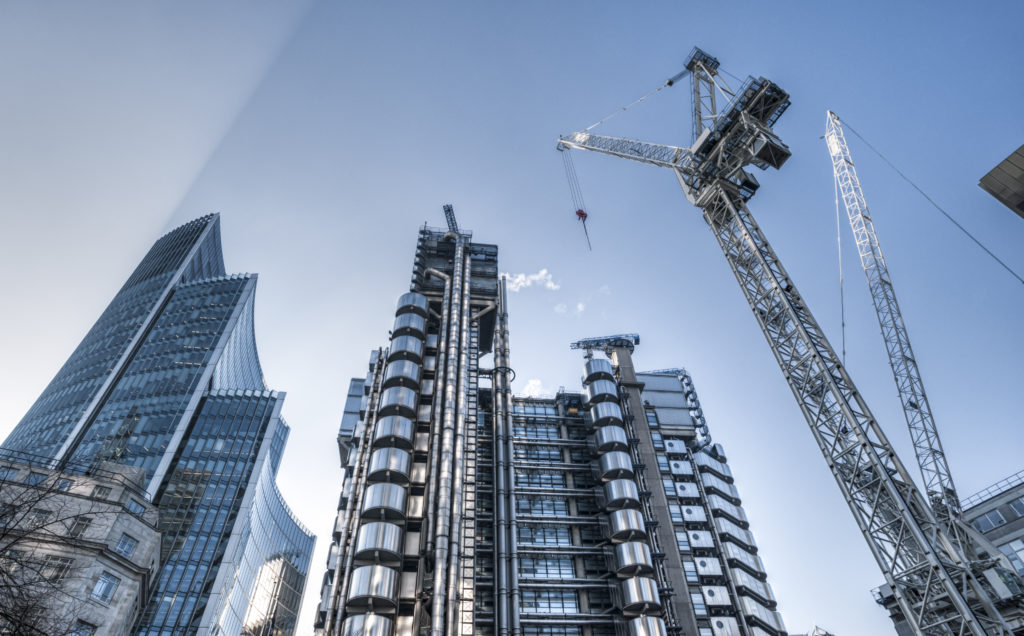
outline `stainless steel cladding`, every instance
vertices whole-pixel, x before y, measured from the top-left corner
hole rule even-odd
[[[405,335],[410,335],[424,340],[426,336],[426,318],[420,314],[414,313],[402,313],[397,316],[395,320],[392,332],[393,337]]]
[[[404,387],[392,387],[383,391],[380,406],[378,412],[380,416],[393,415],[400,415],[411,419],[416,417],[417,413],[418,397],[418,393],[411,389]]]
[[[629,636],[667,636],[667,629],[664,620],[658,617],[650,616],[642,616],[630,620],[628,623]]]
[[[610,537],[613,541],[625,541],[646,540],[647,538],[644,521],[640,511],[635,509],[621,509],[610,513],[609,517],[611,534]]]
[[[659,613],[661,609],[660,599],[655,579],[644,577],[634,577],[625,579],[621,582],[623,601],[622,611],[626,614],[638,614]]]
[[[602,455],[599,460],[599,470],[600,476],[603,481],[608,481],[625,478],[632,479],[634,475],[633,463],[628,453],[621,451],[611,451]]]
[[[422,363],[422,359],[424,348],[423,340],[412,336],[400,336],[393,339],[390,346],[388,357],[388,361],[403,360],[412,360],[418,364]]]
[[[587,385],[584,389],[584,395],[586,403],[591,406],[597,403],[609,401],[618,401],[618,389],[616,383],[610,380],[597,380]]]
[[[385,522],[370,522],[362,525],[359,530],[355,546],[355,560],[361,563],[370,562],[397,567],[401,564],[403,556],[402,529],[397,525]]]
[[[609,360],[601,358],[594,358],[587,361],[585,365],[584,379],[584,383],[589,383],[601,379],[614,381],[614,374],[612,366]]]
[[[616,574],[620,576],[629,576],[652,575],[654,570],[651,552],[648,544],[638,541],[631,541],[618,544],[614,547],[617,561]]]
[[[394,447],[409,450],[413,449],[414,431],[414,424],[409,418],[398,416],[387,416],[378,419],[374,433],[373,446],[377,448]]]
[[[394,626],[392,620],[384,616],[373,614],[364,614],[362,615],[353,615],[345,619],[341,628],[340,636],[392,636],[394,632]]]
[[[428,300],[424,295],[414,292],[409,292],[400,296],[397,305],[396,315],[407,313],[417,313],[425,317],[428,315]]]
[[[711,618],[711,627],[713,636],[742,636],[737,620],[731,617],[721,616]]]
[[[592,426],[599,427],[609,425],[621,425],[623,421],[621,408],[617,402],[602,402],[592,406],[587,413],[585,418],[588,424]]]
[[[383,387],[388,388],[396,386],[401,386],[410,388],[416,390],[420,389],[421,373],[420,365],[410,360],[397,360],[388,364],[385,370],[383,382]]]
[[[626,451],[629,447],[627,436],[625,430],[619,426],[610,425],[599,428],[595,435],[595,442],[598,452],[621,451]]]
[[[400,521],[405,519],[406,509],[406,490],[402,486],[388,483],[379,483],[368,486],[365,491],[361,510],[361,514],[364,519],[376,519],[392,521]]]
[[[397,595],[398,571],[381,565],[369,565],[355,568],[351,575],[351,581],[346,602],[346,609],[350,612],[370,612],[393,613],[397,608]]]
[[[383,448],[375,450],[371,455],[367,468],[367,481],[372,482],[387,482],[405,485],[409,483],[410,472],[412,464],[412,455],[407,451],[396,448]]]
[[[722,569],[721,564],[716,557],[700,557],[695,559],[696,568],[699,576],[722,576]]]
[[[628,508],[633,509],[639,509],[641,506],[637,486],[633,481],[624,479],[619,479],[605,483],[606,509],[611,511]]]
[[[711,585],[701,586],[701,589],[706,605],[711,606],[731,605],[728,589],[726,586]]]

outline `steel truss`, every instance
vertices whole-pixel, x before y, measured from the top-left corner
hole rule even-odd
[[[770,129],[789,104],[788,95],[770,81],[760,78],[747,81],[724,110],[713,114],[713,127],[702,130],[690,149],[577,133],[560,139],[560,147],[585,149],[673,169],[688,199],[699,207],[722,249],[870,549],[892,589],[904,614],[918,635],[1012,634],[932,513],[821,330],[746,205],[758,184],[743,168],[749,165],[780,168],[790,154]],[[716,75],[718,61],[696,49],[686,67],[693,66],[694,98],[705,101],[702,86],[725,84]],[[695,125],[702,125],[710,115],[695,106]]]

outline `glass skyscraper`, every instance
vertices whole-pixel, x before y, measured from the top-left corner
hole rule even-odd
[[[314,538],[293,516],[277,489],[275,479],[289,430],[280,413],[285,394],[266,388],[256,349],[252,315],[257,275],[226,275],[221,248],[219,215],[211,215],[186,223],[158,240],[1,448],[40,457],[69,470],[111,461],[144,469],[147,495],[160,510],[161,566],[133,633],[143,635],[216,634],[293,635]]]
[[[618,338],[585,358],[580,388],[545,398],[512,396],[509,319],[505,281],[498,278],[497,246],[473,242],[470,233],[423,228],[419,235],[410,290],[399,297],[389,344],[371,353],[366,377],[351,381],[338,439],[344,475],[316,623],[316,634],[331,636],[669,636],[784,636],[786,632],[723,448],[712,441],[690,375],[681,368],[641,373],[634,369],[632,345]]]

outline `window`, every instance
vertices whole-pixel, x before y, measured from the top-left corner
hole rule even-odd
[[[550,589],[542,590],[523,590],[521,597],[521,608],[524,613],[542,613],[555,614],[578,613],[578,601],[577,592],[573,590]]]
[[[558,498],[538,497],[521,497],[517,498],[517,513],[528,515],[568,515],[568,506],[566,498]]]
[[[126,506],[129,512],[137,517],[141,517],[145,511],[145,507],[139,502],[133,499],[131,499],[127,502]]]
[[[551,625],[524,625],[523,630],[524,636],[580,636],[582,628],[573,626]]]
[[[83,535],[90,525],[92,521],[92,518],[85,516],[74,517],[68,532],[69,536],[73,538],[79,538]]]
[[[73,480],[65,478],[59,478],[56,482],[56,489],[62,492],[66,492],[70,490],[74,483]]]
[[[31,472],[25,479],[24,483],[30,486],[38,485],[44,482],[47,476],[43,473]]]
[[[552,579],[565,579],[574,578],[575,574],[572,559],[567,557],[550,558],[521,557],[520,562],[520,576],[527,578]]]
[[[104,603],[109,603],[117,589],[120,583],[120,579],[109,572],[104,571],[100,576],[93,588],[90,596],[94,599]]]
[[[96,499],[105,499],[111,494],[112,490],[110,487],[98,485],[94,487],[90,496]]]
[[[566,478],[564,472],[555,470],[537,469],[529,470],[516,470],[516,486],[537,488],[566,487]]]
[[[138,543],[136,539],[126,534],[122,534],[117,544],[114,549],[115,552],[125,557],[130,559],[133,555]]]
[[[560,439],[559,425],[553,423],[549,424],[535,423],[516,423],[513,427],[513,435],[519,437],[525,437],[535,439]]]
[[[523,445],[517,445],[515,448],[515,458],[535,461],[544,461],[561,462],[562,458],[561,449],[555,446]]]
[[[26,525],[30,527],[40,527],[45,525],[48,521],[52,513],[50,511],[42,509],[34,509],[26,517]]]
[[[48,555],[44,560],[40,572],[41,576],[52,583],[59,583],[64,580],[72,564],[71,558]]]
[[[519,542],[525,544],[558,545],[571,545],[571,538],[569,528],[565,526],[534,526],[524,525],[519,527]]]
[[[688,537],[687,532],[683,531],[676,531],[675,533],[678,547],[680,551],[690,551],[690,546]]]
[[[696,592],[698,593],[691,593],[691,602],[693,606],[695,614],[699,616],[707,616],[707,610],[702,593]]]
[[[696,583],[699,581],[695,562],[689,559],[684,559],[682,563],[685,574],[686,581],[689,583]]]
[[[999,548],[1009,559],[1011,563],[1019,575],[1024,575],[1024,540],[1020,539],[1016,539]]]
[[[657,454],[656,457],[659,471],[664,472],[670,472],[671,470],[669,461],[667,457],[661,454]]]
[[[657,415],[654,409],[646,409],[646,419],[648,424],[650,428],[655,428],[659,427],[659,423]]]
[[[594,544],[604,542],[605,537],[603,535],[599,526],[595,525],[584,525],[579,527],[581,542],[584,544]]]
[[[68,636],[92,636],[96,633],[97,627],[94,625],[78,620],[73,629]]]
[[[1018,517],[1024,517],[1024,497],[1020,497],[1010,502],[1009,504],[1011,508]]]
[[[1006,521],[1002,514],[997,510],[993,510],[972,521],[972,525],[981,532],[984,533],[989,531],[996,527],[1000,526],[1006,523]]]
[[[0,468],[0,481],[9,481],[13,479],[16,474],[17,474],[18,470],[12,467],[6,466]]]
[[[668,508],[669,508],[671,518],[674,523],[684,523],[684,518],[681,505],[675,504],[669,504]]]
[[[651,435],[653,446],[656,450],[664,450],[665,448],[664,442],[661,434],[655,431],[651,431]]]

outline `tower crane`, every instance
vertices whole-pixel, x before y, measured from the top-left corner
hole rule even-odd
[[[749,78],[734,91],[718,73],[719,60],[695,47],[685,63],[693,88],[693,118],[696,141],[688,148],[576,132],[559,138],[558,149],[583,149],[667,168],[675,174],[688,200],[701,210],[760,326],[841,491],[904,616],[917,634],[932,636],[956,634],[1013,634],[946,529],[925,501],[746,205],[760,185],[746,167],[780,168],[791,154],[772,128],[790,104],[789,94],[765,77]]]
[[[596,349],[602,350],[609,354],[613,347],[624,347],[628,349],[631,354],[634,351],[634,347],[640,343],[639,335],[634,333],[627,333],[608,336],[587,338],[570,343],[570,350],[585,350],[588,357],[592,356],[592,351]]]

